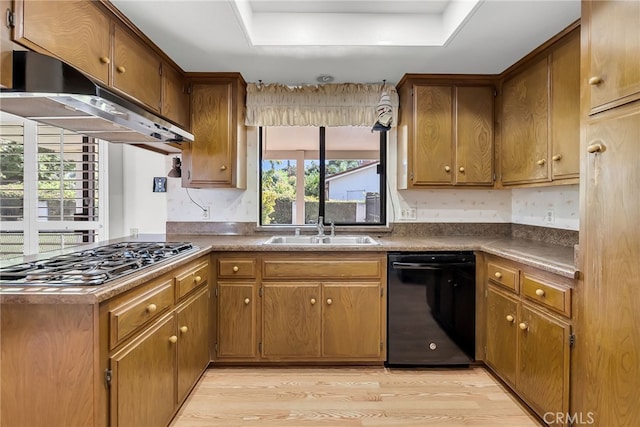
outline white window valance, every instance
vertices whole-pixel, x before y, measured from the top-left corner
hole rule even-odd
[[[387,93],[391,101],[393,118],[391,126],[397,125],[398,95],[395,87],[387,84],[358,84],[354,83],[290,86],[279,84],[262,84],[250,83],[247,87],[246,110],[246,124],[252,126],[372,126],[377,120],[376,108],[383,92]]]

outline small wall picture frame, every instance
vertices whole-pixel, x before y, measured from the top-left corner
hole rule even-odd
[[[165,177],[154,177],[153,180],[153,192],[166,192],[167,188],[166,184],[167,182],[167,178]]]

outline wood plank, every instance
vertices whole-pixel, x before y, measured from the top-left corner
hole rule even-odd
[[[540,426],[539,422],[532,416],[482,367],[463,369],[391,369],[383,367],[234,367],[210,369],[206,372],[170,426],[182,427],[307,426],[337,426],[341,427],[388,426],[400,427],[435,425],[503,426]]]

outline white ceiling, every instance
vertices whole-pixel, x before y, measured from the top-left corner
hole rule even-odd
[[[395,85],[405,73],[498,74],[580,17],[580,0],[454,0],[438,1],[416,0],[279,0],[110,0],[120,10],[183,69],[190,72],[240,72],[247,82],[283,83],[291,85],[316,83],[319,75],[332,75],[337,82],[377,83],[384,80]]]

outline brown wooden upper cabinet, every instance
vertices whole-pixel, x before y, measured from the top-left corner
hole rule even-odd
[[[461,185],[493,186],[494,137],[493,124],[494,87],[489,85],[468,86],[422,81],[406,77],[398,86],[401,103],[398,133],[398,189]]]
[[[246,84],[239,73],[221,73],[216,77],[211,76],[218,73],[207,73],[209,77],[194,77],[191,81],[191,130],[195,138],[195,142],[185,144],[182,157],[182,187],[209,188],[221,187],[234,188],[246,188],[246,127],[244,123]]]
[[[103,83],[108,85],[111,59],[110,52],[110,29],[111,19],[95,2],[83,0],[59,1],[50,0],[46,1],[18,0],[14,3],[17,22],[14,34],[15,41],[33,50],[53,55],[74,66]]]
[[[500,164],[502,185],[538,184],[547,185],[554,180],[561,184],[570,183],[577,183],[579,168],[580,51],[579,27],[578,27],[522,67],[518,67],[513,73],[508,72],[502,86],[501,133]]]
[[[17,0],[15,4],[16,25],[13,37],[14,41],[32,50],[54,56],[72,65],[96,80],[119,91],[179,125],[188,128],[189,124],[189,98],[186,81],[181,71],[172,66],[167,59],[163,60],[158,49],[140,36],[99,2],[84,0],[54,1]],[[7,62],[3,55],[3,68]]]
[[[640,1],[584,1],[582,5],[583,22],[588,23],[584,28],[588,42],[585,51],[586,61],[590,69],[585,71],[585,76],[589,89],[591,113],[596,113],[600,111],[640,99],[640,32],[637,27],[640,20]]]
[[[189,114],[190,108],[190,97],[188,91],[188,85],[182,73],[166,62],[162,63],[162,114],[166,117],[180,126],[188,129],[190,126],[190,118]]]
[[[160,113],[161,107],[161,59],[139,39],[118,24],[114,24],[114,57],[112,63],[113,67],[112,78],[112,86],[136,99],[156,112]]]

